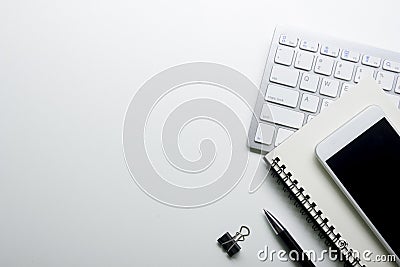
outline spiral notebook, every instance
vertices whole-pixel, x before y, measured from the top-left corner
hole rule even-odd
[[[363,252],[369,250],[375,255],[389,255],[387,251],[373,233],[316,158],[314,150],[317,144],[335,130],[371,104],[380,106],[391,121],[395,128],[400,129],[400,112],[395,104],[377,85],[374,80],[365,80],[347,94],[338,100],[275,149],[264,157],[275,171],[279,181],[284,184],[284,190],[290,192],[291,198],[296,200],[296,205],[301,208],[301,213],[307,215],[307,219],[315,225],[320,231],[320,237],[324,237],[329,245],[341,252],[353,266],[397,266],[395,262],[364,262],[353,251]]]

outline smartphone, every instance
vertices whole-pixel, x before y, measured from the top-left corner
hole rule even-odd
[[[400,222],[396,219],[400,216],[399,203],[399,195],[400,191],[398,186],[400,177],[400,138],[399,131],[394,128],[380,107],[374,105],[368,107],[319,143],[316,147],[316,154],[318,159],[374,233],[391,254],[395,254],[397,262],[399,262],[400,248]]]

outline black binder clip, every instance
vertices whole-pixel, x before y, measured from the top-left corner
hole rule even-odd
[[[228,231],[217,240],[227,254],[231,257],[240,251],[241,247],[237,244],[240,241],[244,241],[246,236],[249,236],[250,232],[249,228],[246,226],[241,226],[240,230],[232,237],[230,233]]]

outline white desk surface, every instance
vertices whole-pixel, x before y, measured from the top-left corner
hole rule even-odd
[[[261,79],[270,41],[276,24],[294,25],[346,39],[400,52],[399,17],[399,1],[242,1],[74,1],[6,1],[0,3],[0,122],[2,126],[0,160],[0,266],[268,266],[295,266],[290,262],[259,262],[256,253],[266,245],[271,249],[282,249],[282,244],[274,235],[261,213],[262,208],[268,208],[284,222],[304,247],[322,249],[321,242],[281,191],[270,178],[255,194],[249,194],[247,189],[260,159],[256,154],[251,154],[248,169],[238,186],[227,196],[214,204],[195,209],[179,209],[160,204],[142,192],[130,176],[124,161],[121,136],[124,114],[132,96],[145,81],[155,74],[171,66],[191,61],[207,61],[227,65],[243,73],[258,85]],[[216,239],[226,231],[235,232],[243,223],[251,227],[252,234],[242,245],[242,250],[236,259],[229,260],[216,243]],[[336,266],[328,261],[320,266]],[[265,170],[261,167],[258,171],[261,175]]]

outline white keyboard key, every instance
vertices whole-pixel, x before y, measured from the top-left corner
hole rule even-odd
[[[279,43],[283,45],[291,46],[292,47],[296,47],[298,42],[298,38],[297,37],[284,34],[283,33],[280,37]]]
[[[299,97],[299,92],[292,89],[285,88],[271,84],[269,84],[267,88],[265,99],[267,101],[287,106],[292,107],[296,107]]]
[[[320,94],[323,95],[332,97],[336,97],[338,92],[339,86],[339,81],[331,79],[325,78],[323,78],[320,89]]]
[[[312,120],[315,116],[316,115],[308,115],[307,119],[307,123]]]
[[[331,46],[327,46],[325,45],[321,47],[320,53],[323,55],[325,55],[333,57],[338,57],[340,49],[337,47]]]
[[[345,60],[353,62],[358,62],[360,57],[360,53],[353,51],[349,51],[351,50],[344,49],[342,52],[341,57],[344,61]]]
[[[312,53],[306,52],[298,52],[296,56],[295,62],[294,66],[297,68],[308,71],[312,69],[313,59],[314,61],[314,56]]]
[[[400,63],[393,61],[388,60],[384,60],[382,68],[385,70],[391,71],[395,72],[400,73]]]
[[[377,83],[383,88],[381,89],[387,90],[385,91],[390,91],[392,88],[394,80],[394,74],[387,72],[383,72],[381,71],[377,73],[376,78]]]
[[[343,83],[341,90],[341,92],[340,96],[341,96],[349,92],[349,90],[350,90],[354,87],[356,87],[352,84],[348,83]]]
[[[265,144],[270,145],[272,144],[273,136],[274,136],[275,128],[274,126],[262,123],[259,123],[255,137],[255,140],[256,142]]]
[[[333,103],[333,100],[325,99],[323,99],[322,102],[321,107],[321,111],[320,109],[321,113],[324,109],[328,108],[331,103]]]
[[[395,104],[396,108],[399,108],[400,110],[400,97],[395,95],[387,94],[386,94],[393,103]]]
[[[292,87],[296,87],[298,79],[299,73],[299,71],[285,67],[277,65],[274,65],[272,69],[270,77],[270,81]]]
[[[294,133],[294,131],[282,128],[279,128],[277,134],[275,142],[275,146],[277,146],[287,139],[289,137]]]
[[[329,76],[330,74],[331,76],[333,66],[334,64],[334,60],[330,58],[321,56],[319,56],[316,62],[314,71],[317,73]]]
[[[318,50],[319,45],[318,42],[310,40],[302,40],[300,43],[300,49],[301,49],[313,52],[317,52]]]
[[[294,54],[294,49],[287,47],[283,46],[279,46],[277,49],[275,57],[275,62],[281,64],[289,66],[293,63],[292,62]]]
[[[314,95],[308,94],[303,94],[300,105],[300,109],[306,111],[315,113],[317,110],[319,103],[319,97]]]
[[[304,114],[301,112],[299,112],[285,108],[267,104],[264,104],[260,116],[261,120],[263,120],[290,127],[293,128],[298,129],[302,126],[304,118]]]
[[[362,58],[362,64],[373,67],[379,67],[381,63],[381,58],[368,55],[364,55]]]
[[[316,92],[318,87],[319,79],[320,78],[316,75],[311,74],[307,73],[304,73],[302,76],[300,84],[300,89],[312,92]]]
[[[357,70],[354,78],[354,82],[357,83],[362,79],[368,77],[373,78],[374,72],[374,70],[366,67],[357,67]]]
[[[394,89],[395,93],[396,93],[400,94],[400,75],[397,79],[396,86],[395,87],[395,91]]]
[[[352,63],[344,62],[338,62],[336,65],[335,71],[334,73],[334,77],[344,80],[350,81],[352,78],[352,77],[354,66]]]

